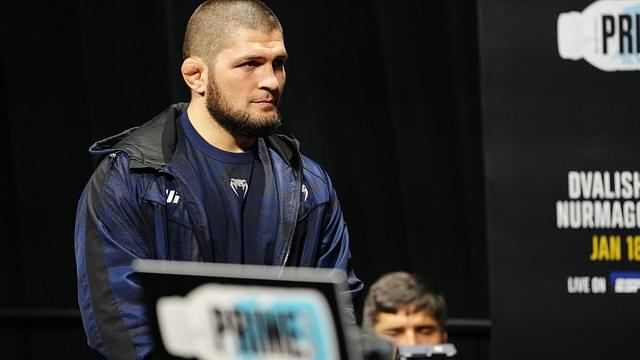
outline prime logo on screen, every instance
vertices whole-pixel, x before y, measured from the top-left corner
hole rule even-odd
[[[561,58],[571,60],[578,60],[583,59],[595,67],[604,71],[631,71],[640,70],[640,0],[600,0],[589,5],[581,12],[573,11],[560,14],[557,21],[557,31],[558,51]]]
[[[159,327],[164,347],[169,354],[186,358],[211,359],[223,360],[227,359],[252,360],[262,359],[275,360],[314,360],[339,358],[337,338],[329,306],[321,293],[313,289],[281,288],[216,284],[205,284],[191,291],[186,297],[174,296],[159,299],[156,306]]]

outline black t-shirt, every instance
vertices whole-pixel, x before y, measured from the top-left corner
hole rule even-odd
[[[209,231],[212,237],[215,262],[269,265],[272,257],[273,237],[260,233],[272,225],[262,223],[270,219],[261,219],[260,214],[264,206],[274,206],[273,201],[263,198],[265,182],[263,165],[259,159],[256,146],[248,152],[240,153],[232,153],[216,148],[199,135],[184,111],[178,119],[177,140],[176,150],[172,163],[178,172],[196,174],[195,177],[184,179],[191,189],[203,189],[201,196],[204,198],[205,208]],[[192,169],[182,169],[189,166]]]

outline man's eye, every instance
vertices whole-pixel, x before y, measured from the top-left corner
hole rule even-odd
[[[400,335],[400,331],[399,330],[389,329],[391,330],[386,330],[382,333],[384,333],[384,335],[391,337],[395,337]]]
[[[276,68],[281,68],[283,67],[285,63],[284,60],[275,60],[273,63],[273,67]]]
[[[433,334],[436,330],[436,328],[432,326],[428,326],[424,327],[421,327],[417,329],[418,332],[424,335],[429,335]]]
[[[260,65],[257,61],[247,61],[249,62],[242,63],[241,66],[242,67],[248,68],[252,68],[256,67]]]

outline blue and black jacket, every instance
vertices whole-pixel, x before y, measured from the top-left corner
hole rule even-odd
[[[212,262],[214,257],[212,239],[207,223],[216,219],[208,219],[203,202],[206,197],[187,187],[185,180],[191,175],[178,172],[170,164],[176,145],[176,118],[186,110],[187,104],[176,104],[143,125],[95,143],[89,150],[98,165],[86,186],[79,201],[76,220],[75,239],[78,285],[78,299],[89,346],[109,359],[144,359],[152,354],[151,332],[142,299],[142,290],[132,270],[131,263],[135,258],[144,258]],[[353,297],[364,287],[351,268],[348,233],[336,194],[327,173],[313,161],[300,154],[297,141],[281,135],[258,139],[258,151],[267,176],[275,177],[275,188],[265,188],[264,196],[272,196],[279,205],[276,213],[264,214],[261,219],[275,223],[276,234],[260,234],[275,238],[272,264],[282,266],[335,268],[347,272],[349,291]]]

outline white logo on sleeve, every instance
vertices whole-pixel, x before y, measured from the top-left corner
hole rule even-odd
[[[302,186],[302,190],[301,190],[304,197],[304,201],[306,202],[309,193],[307,188],[303,183]]]
[[[166,201],[166,203],[170,203],[177,204],[180,198],[180,197],[176,191],[174,190],[165,189],[167,190],[165,192],[167,196]]]
[[[234,193],[239,197],[240,197],[244,198],[246,195],[248,191],[248,187],[249,187],[247,180],[243,179],[239,179],[231,178],[230,182],[230,186]],[[242,195],[239,194],[241,193]]]

